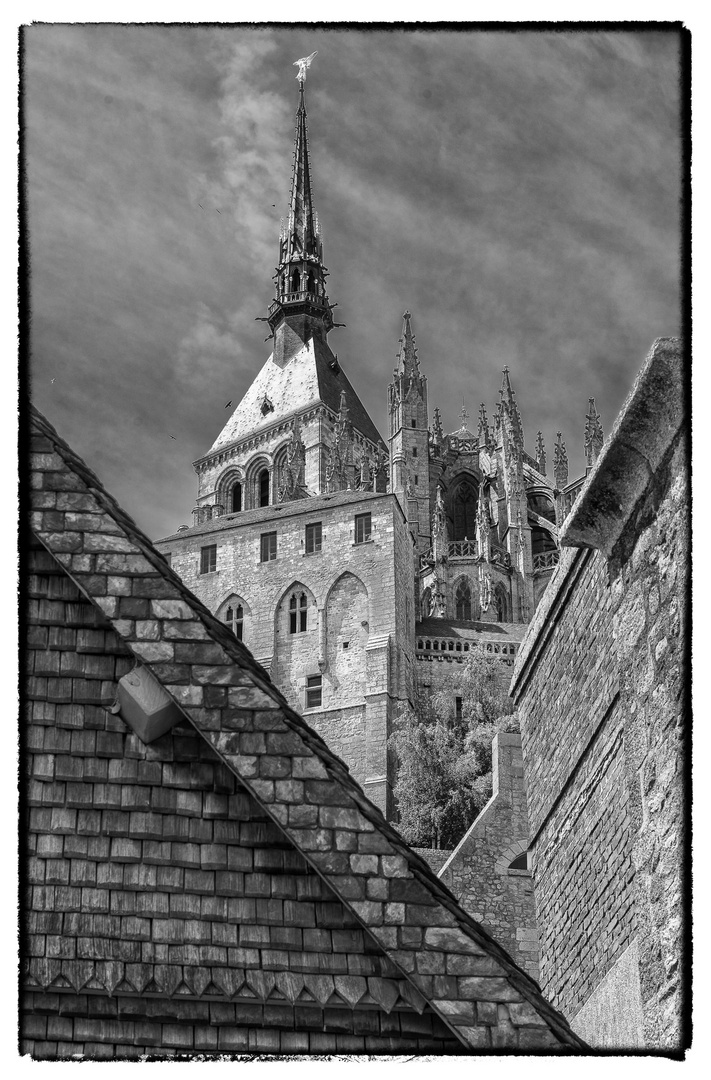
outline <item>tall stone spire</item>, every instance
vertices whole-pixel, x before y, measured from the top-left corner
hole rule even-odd
[[[303,78],[299,77],[299,103],[297,108],[291,192],[287,223],[281,229],[278,264],[275,277],[276,295],[269,308],[268,321],[275,339],[275,357],[287,361],[294,350],[316,334],[324,339],[334,324],[325,284],[328,272],[323,263],[323,252],[319,222],[313,204],[307,122]],[[293,333],[288,333],[285,324]]]
[[[312,193],[304,92],[304,84],[302,80],[299,90],[299,104],[296,116],[296,125],[294,159],[288,221],[284,236],[280,242],[280,263],[293,261],[298,262],[304,257],[313,257],[320,261],[322,254],[322,247],[317,232]]]

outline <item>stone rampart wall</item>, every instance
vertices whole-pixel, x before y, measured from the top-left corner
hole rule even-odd
[[[685,1040],[684,897],[684,843],[687,825],[684,773],[689,719],[686,694],[688,629],[686,612],[690,555],[688,460],[684,391],[686,374],[678,341],[657,341],[561,533],[564,554],[519,651],[511,689],[519,710],[528,795],[537,916],[541,934],[541,987],[577,1030],[597,1046],[678,1049]],[[642,1002],[634,1024],[629,1024],[629,1001]],[[594,1017],[605,1016],[597,1030]]]
[[[538,936],[531,875],[529,869],[511,869],[509,864],[528,850],[528,821],[520,734],[498,733],[494,740],[492,752],[493,772],[493,792],[491,798],[437,875],[450,888],[464,908],[497,940],[501,942],[520,966],[538,980]]]

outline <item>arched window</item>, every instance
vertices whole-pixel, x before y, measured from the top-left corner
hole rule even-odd
[[[244,609],[242,603],[235,603],[228,606],[223,617],[225,622],[236,636],[238,640],[243,641],[244,617]]]
[[[508,599],[503,585],[497,585],[495,592],[495,606],[497,617],[497,621],[502,622],[510,621],[509,616],[509,606]]]
[[[289,630],[291,634],[302,633],[307,631],[307,598],[305,593],[293,593],[290,599],[289,606]]]
[[[291,288],[293,292],[298,292],[300,289],[300,275],[298,269],[294,269],[291,280]]]
[[[421,601],[421,608],[422,618],[428,618],[432,613],[432,597],[431,590],[429,587],[424,590]]]
[[[265,468],[259,474],[257,482],[258,488],[258,503],[259,507],[264,507],[269,505],[270,497],[269,487],[270,485],[269,470]]]
[[[456,619],[470,621],[472,617],[471,590],[469,583],[466,581],[461,581],[458,586],[455,594],[456,612]]]
[[[537,555],[556,550],[556,544],[554,538],[547,530],[534,524],[531,529],[532,555]]]
[[[509,865],[509,870],[528,870],[528,853],[526,850],[512,860]]]
[[[229,512],[235,513],[242,511],[242,483],[236,482],[233,487],[230,495]]]
[[[477,494],[473,484],[463,480],[458,486],[453,493],[450,505],[452,528],[451,540],[475,539],[476,534],[476,522]]]

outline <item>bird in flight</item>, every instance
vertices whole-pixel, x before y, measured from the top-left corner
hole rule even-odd
[[[232,400],[231,400],[223,407],[226,409],[230,407],[232,403]]]
[[[217,213],[220,214],[221,214],[221,211],[219,209],[215,208]]]
[[[170,434],[169,436],[170,438],[175,440],[177,438],[174,435]]]
[[[205,208],[201,205],[203,204],[198,204],[201,209],[203,209]]]
[[[315,50],[310,56],[302,58],[294,62],[293,66],[299,66],[299,71],[296,77],[297,80],[304,81],[306,77],[306,71],[310,66],[314,58],[318,54]]]

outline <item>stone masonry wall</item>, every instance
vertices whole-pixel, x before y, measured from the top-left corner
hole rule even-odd
[[[110,626],[43,550],[34,551],[29,588],[26,704],[22,735],[27,781],[24,821],[26,889],[22,949],[21,1052],[40,1058],[136,1059],[144,1054],[166,1057],[198,1053],[460,1053],[464,1048],[428,1006],[416,1009],[394,996],[400,975],[394,965],[191,726],[183,723],[147,747],[108,708],[114,699],[117,679],[133,666],[133,659]],[[368,985],[379,994],[389,979],[387,1010],[367,995]]]
[[[520,713],[529,807],[537,917],[541,933],[541,988],[586,1039],[597,1046],[677,1050],[688,1038],[684,958],[684,847],[687,824],[684,772],[688,724],[686,693],[687,597],[689,566],[689,484],[683,393],[684,370],[678,342],[657,342],[560,536],[566,548],[520,651],[511,688]]]
[[[531,875],[529,870],[510,869],[510,862],[528,850],[528,820],[520,735],[499,732],[493,742],[493,792],[491,798],[437,875],[453,892],[462,905],[496,940],[501,942],[520,966],[538,980],[538,933]]]
[[[234,595],[246,604],[244,643],[267,669],[292,706],[303,713],[343,759],[374,800],[388,814],[390,805],[387,742],[391,722],[411,679],[412,625],[414,599],[412,542],[395,496],[343,492],[233,515],[160,541],[157,548],[170,555],[172,567],[211,611],[216,612]],[[307,632],[289,634],[289,595],[306,593],[308,603]],[[322,676],[322,708],[306,710],[306,678]],[[322,550],[313,554],[305,554],[305,527],[314,522],[322,523]],[[277,559],[260,562],[260,535],[273,530],[277,532]],[[354,516],[371,512],[372,540],[355,544]],[[217,546],[217,567],[213,573],[200,574],[200,548],[213,544]],[[391,650],[390,638],[399,643]]]

